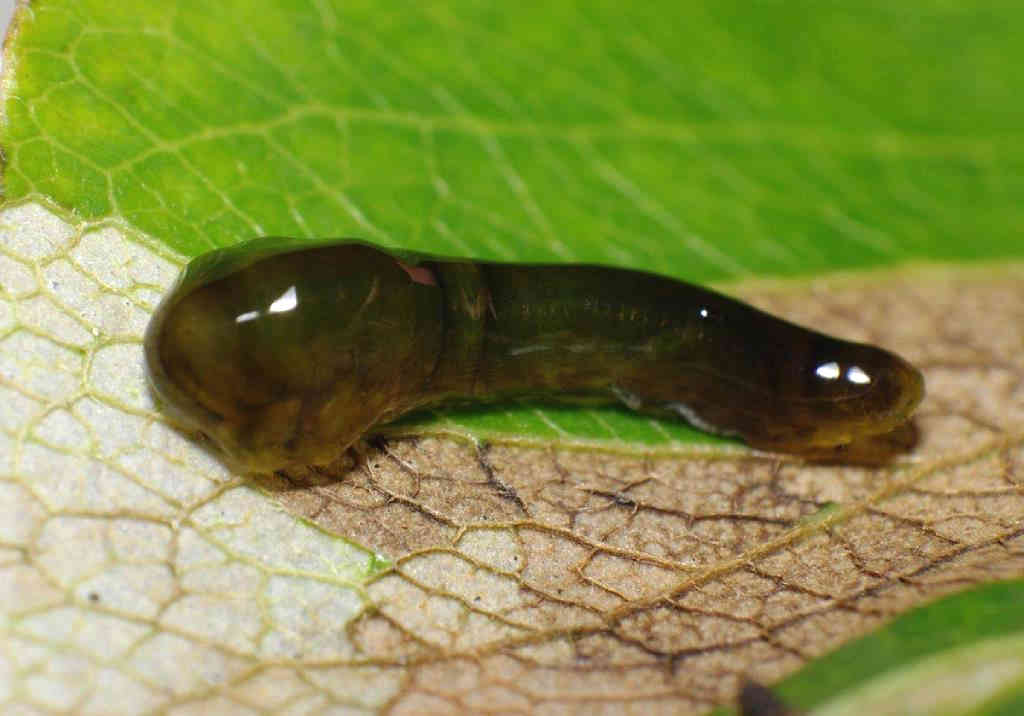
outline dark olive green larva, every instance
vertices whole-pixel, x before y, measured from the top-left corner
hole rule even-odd
[[[145,345],[151,384],[164,405],[181,423],[213,437],[239,470],[262,472],[290,466],[325,464],[377,426],[421,407],[518,397],[621,401],[634,410],[683,418],[702,429],[739,437],[759,448],[796,452],[830,447],[894,429],[907,419],[924,395],[922,374],[900,357],[877,347],[840,340],[791,324],[710,290],[649,273],[590,265],[527,265],[475,262],[388,251],[362,242],[266,238],[206,254],[191,261],[150,322]]]

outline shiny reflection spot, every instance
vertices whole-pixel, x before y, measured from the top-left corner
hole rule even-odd
[[[256,310],[252,310],[238,315],[235,320],[236,323],[243,323],[251,321],[257,319],[260,315],[260,311]]]
[[[828,380],[836,380],[840,375],[840,365],[835,361],[821,364],[816,369],[816,374],[821,378]]]
[[[863,369],[858,366],[851,366],[846,373],[847,380],[852,383],[860,385],[868,384],[872,381],[870,377]]]
[[[283,294],[270,304],[268,311],[270,313],[281,313],[293,310],[298,305],[297,294],[294,284],[286,290]]]

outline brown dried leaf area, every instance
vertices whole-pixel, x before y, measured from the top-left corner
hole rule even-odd
[[[914,422],[918,441],[910,452],[885,466],[807,464],[794,459],[740,454],[661,457],[499,446],[477,448],[441,439],[390,441],[338,478],[276,476],[265,483],[289,510],[389,556],[395,566],[365,587],[371,607],[349,626],[357,661],[379,674],[402,670],[401,686],[387,704],[392,712],[698,712],[733,699],[743,678],[770,683],[911,607],[971,584],[1024,574],[1024,274],[961,274],[925,271],[859,283],[847,279],[817,283],[805,289],[753,287],[745,297],[777,313],[842,335],[886,345],[909,358],[925,372],[929,393]]]

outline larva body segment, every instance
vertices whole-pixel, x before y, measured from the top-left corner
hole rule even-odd
[[[599,266],[478,263],[394,252],[356,241],[302,242],[271,237],[212,252],[192,261],[153,317],[145,339],[152,388],[179,422],[213,437],[238,469],[253,472],[331,462],[350,444],[382,423],[424,406],[526,397],[620,401],[635,409],[683,417],[703,429],[738,436],[757,447],[795,451],[829,447],[893,429],[906,420],[923,396],[923,378],[913,366],[883,349],[836,339],[796,326],[704,288],[648,273]]]

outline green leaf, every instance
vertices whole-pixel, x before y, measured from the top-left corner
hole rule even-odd
[[[647,4],[627,8],[618,3],[562,4],[543,11],[518,4],[497,6],[352,3],[234,2],[165,8],[49,1],[23,16],[10,53],[20,63],[2,140],[9,150],[8,197],[44,192],[89,219],[115,214],[188,256],[263,233],[308,236],[354,235],[408,247],[509,259],[588,259],[629,264],[701,280],[879,265],[907,259],[1021,255],[1013,219],[1019,219],[1021,106],[1005,71],[1022,53],[1001,13],[926,1],[891,9],[885,2],[822,8],[814,3]]]
[[[969,654],[1005,639],[1005,644],[1017,643],[1016,647],[996,648],[994,653],[1024,655],[1024,611],[1019,608],[1024,602],[1024,581],[1015,581],[988,585],[943,599],[905,614],[883,629],[846,646],[815,662],[785,684],[781,692],[808,706],[837,700],[837,695],[851,687],[883,678],[893,678],[900,669],[908,669],[913,664],[945,658],[947,664],[956,669],[962,654]],[[1016,678],[1009,682],[1024,686],[1024,662],[1020,662]],[[918,686],[928,681],[917,679]],[[952,678],[952,673],[943,678]]]
[[[804,708],[817,716],[835,716],[870,713],[875,714],[982,714],[1017,713],[1024,696],[1024,610],[1024,580],[985,585],[910,611],[878,631],[846,645],[811,664],[778,686],[778,694],[787,704]]]
[[[357,237],[408,248],[497,259],[598,261],[658,271],[697,281],[881,266],[907,261],[1022,256],[1022,106],[1007,68],[1024,58],[1005,10],[921,0],[910,5],[747,2],[625,5],[614,2],[529,5],[244,1],[175,6],[46,0],[22,15],[7,56],[17,65],[0,140],[7,152],[7,198],[46,196],[88,220],[115,218],[187,256],[263,234]],[[670,445],[691,442],[696,434],[617,412],[512,411],[485,416],[454,415],[425,428],[488,437]]]

